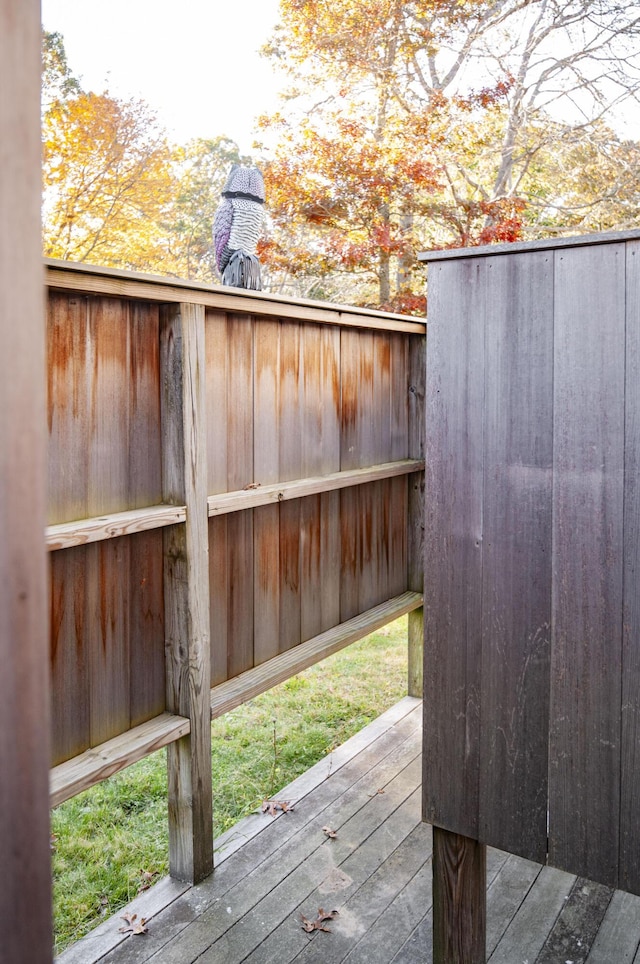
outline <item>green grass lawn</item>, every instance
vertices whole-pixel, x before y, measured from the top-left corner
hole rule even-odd
[[[214,835],[219,835],[407,694],[407,616],[395,622],[215,721],[212,725],[212,763],[214,806]],[[146,887],[167,873],[168,861],[165,751],[160,751],[63,804],[52,812],[52,845],[56,954],[96,926],[103,917],[113,914]]]

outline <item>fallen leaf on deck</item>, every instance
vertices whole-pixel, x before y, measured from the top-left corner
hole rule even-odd
[[[140,881],[138,887],[138,894],[149,889],[154,879],[157,875],[157,872],[152,872],[140,870]]]
[[[336,831],[331,828],[327,826],[321,828],[328,838],[332,839],[336,839],[337,837],[337,831]]]
[[[308,933],[311,933],[316,930],[320,930],[331,933],[330,929],[323,925],[325,921],[331,920],[338,916],[338,911],[334,910],[329,912],[324,911],[322,908],[319,908],[317,918],[312,921],[307,918],[302,914],[300,914],[303,929]]]
[[[274,801],[264,800],[262,806],[262,813],[268,813],[274,818],[278,809],[284,813],[293,811],[294,807],[289,801]]]
[[[126,914],[121,917],[127,924],[127,926],[119,928],[119,933],[129,933],[138,935],[148,933],[148,928],[146,927],[147,919],[143,918],[138,919],[137,914],[133,914]]]
[[[261,486],[261,483],[257,482],[253,482],[248,484],[244,486],[244,490],[248,490],[255,489]]]
[[[369,797],[372,797],[379,794],[384,794],[385,792],[386,791],[382,788],[380,788],[377,790],[372,794],[368,794]]]

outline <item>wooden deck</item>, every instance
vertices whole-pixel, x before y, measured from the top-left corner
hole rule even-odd
[[[291,803],[294,810],[272,817],[261,813],[247,818],[216,842],[216,870],[212,878],[193,888],[167,879],[132,903],[128,911],[148,919],[148,934],[125,937],[118,932],[124,921],[115,916],[62,955],[59,964],[192,964],[268,964],[340,964],[429,964],[431,960],[431,829],[420,822],[421,770],[421,708],[419,700],[406,698],[276,796]],[[640,964],[640,898],[495,850],[488,851],[487,954],[490,964]],[[300,916],[315,920],[319,908],[340,913],[326,924],[330,932],[305,933]],[[325,826],[336,832],[333,840],[325,833]]]

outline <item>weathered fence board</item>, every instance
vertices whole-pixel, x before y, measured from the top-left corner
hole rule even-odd
[[[640,891],[640,846],[638,842],[638,814],[640,810],[640,708],[638,697],[640,690],[640,595],[639,587],[640,565],[640,241],[627,243],[626,274],[626,358],[625,414],[624,569],[622,637],[622,747],[621,764],[622,768],[620,826],[620,887],[629,890]]]
[[[185,504],[187,512],[185,524],[164,529],[164,596],[167,711],[190,720],[189,734],[168,745],[169,860],[171,876],[194,883],[208,876],[213,868],[211,757],[211,734],[209,700],[210,678],[210,644],[207,488],[206,447],[197,443],[205,438],[205,308],[188,303],[162,307],[160,321],[160,354],[163,372],[161,406],[163,432],[163,496],[168,503]]]
[[[424,800],[426,817],[440,827],[607,884],[640,893],[640,866],[637,819],[640,796],[640,658],[640,612],[637,576],[640,557],[639,441],[640,421],[640,240],[637,234],[522,245],[496,253],[495,248],[429,254],[429,319],[426,570]]]
[[[430,311],[436,322],[429,327],[427,394],[428,442],[426,449],[425,606],[424,718],[425,748],[424,813],[427,820],[470,838],[478,837],[480,683],[482,648],[482,583],[481,554],[484,469],[483,459],[484,341],[485,284],[476,264],[466,261],[459,266],[445,263],[430,269]],[[445,309],[448,323],[438,322]]]
[[[551,596],[551,500],[553,445],[553,262],[546,252],[488,259],[483,266],[486,281],[485,310],[492,320],[485,328],[484,449],[484,491],[482,515],[482,660],[480,686],[479,839],[501,840],[501,849],[524,854],[543,863],[547,852],[547,762]],[[475,323],[482,327],[484,319],[477,317]]]
[[[555,258],[554,460],[554,514],[553,553],[554,580],[549,799],[549,860],[564,869],[616,887],[619,825],[623,520],[625,317],[624,245],[611,245],[562,251]]]

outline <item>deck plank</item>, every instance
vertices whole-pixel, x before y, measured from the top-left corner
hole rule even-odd
[[[614,961],[618,964],[632,964],[640,953],[640,897],[616,890],[608,907],[597,935],[586,960],[586,964],[610,964]]]
[[[321,959],[324,964],[340,962],[366,930],[367,922],[373,923],[378,915],[375,905],[381,910],[395,897],[394,878],[398,873],[407,875],[405,882],[417,871],[424,860],[423,852],[429,853],[427,828],[420,825],[420,794],[419,779],[415,789],[387,819],[372,832],[368,807],[352,821],[353,826],[342,828],[335,840],[327,840],[322,847],[328,854],[329,870],[300,901],[300,890],[293,890],[293,904],[282,924],[261,943],[247,960],[254,964],[284,964],[294,959],[302,964]],[[339,916],[329,924],[331,939],[323,932],[308,935],[301,926],[301,913],[309,920],[314,920],[319,909],[338,910]],[[353,845],[353,829],[359,834],[364,826],[369,834],[356,849]],[[413,783],[410,772],[403,775]]]
[[[189,888],[166,879],[128,908],[149,919],[149,932],[141,939],[119,935],[120,915],[109,920],[58,958],[58,964],[241,964],[432,964],[431,827],[420,822],[420,757],[421,703],[408,697],[275,796],[293,801],[294,811],[272,818],[263,814],[252,814],[216,842],[216,871],[210,879]],[[491,848],[487,852],[488,964],[558,964],[568,960],[580,964],[640,964],[640,899]],[[314,919],[319,907],[340,912],[329,924],[331,933],[304,933],[299,914]],[[325,825],[338,831],[333,841],[322,832]]]
[[[512,964],[519,960],[531,962],[535,961],[569,894],[576,877],[553,868],[543,867],[534,883],[489,958],[489,964]]]
[[[573,964],[584,964],[607,910],[613,894],[613,889],[578,876],[573,885],[571,891],[557,920],[536,960],[536,964],[555,964],[559,961],[571,960]],[[609,957],[611,964],[618,963],[617,958]]]
[[[326,811],[308,827],[295,847],[290,842],[284,853],[242,880],[220,901],[210,907],[197,921],[197,945],[200,964],[224,961],[228,964],[242,961],[284,920],[295,912],[303,897],[312,894],[318,882],[325,879],[346,856],[379,830],[381,825],[404,802],[419,770],[419,760],[417,756],[409,767],[413,772],[407,775],[403,770],[385,786],[385,794],[375,793],[364,808],[358,800],[347,820],[341,800],[336,812]],[[184,938],[182,934],[174,957],[162,955],[163,964],[184,964]],[[338,841],[329,841],[321,831],[326,814],[328,824],[338,830]],[[401,832],[391,821],[388,826],[394,834]],[[322,846],[317,846],[316,840],[322,840]],[[186,958],[190,963],[196,956]]]
[[[330,780],[323,776],[319,765],[315,780],[321,780],[312,797],[306,798],[305,775],[283,792],[288,797],[290,788],[294,791],[290,798],[298,803],[293,811],[273,819],[261,814],[247,820],[247,834],[254,833],[256,823],[262,824],[262,830],[240,848],[232,860],[216,853],[216,870],[212,878],[192,890],[178,906],[173,906],[157,920],[144,942],[150,953],[135,959],[135,963],[150,960],[185,963],[190,959],[187,950],[192,941],[202,952],[212,941],[212,932],[207,923],[201,928],[197,918],[233,893],[238,905],[250,909],[270,885],[268,860],[273,859],[284,875],[290,865],[294,867],[313,849],[312,834],[314,825],[320,830],[325,823],[348,819],[361,808],[363,799],[367,800],[411,762],[419,751],[420,709],[416,701],[403,701],[404,707],[411,707],[392,728],[382,729],[379,720],[371,725],[372,743],[361,745],[361,734],[355,736],[353,745],[358,751],[355,757],[340,766],[340,752],[336,751],[335,769]],[[131,963],[125,949],[120,946],[104,958],[105,964]],[[189,904],[190,913],[185,916],[184,904]],[[161,949],[162,957],[154,957],[155,952]],[[191,934],[181,933],[191,926]],[[247,886],[247,875],[251,875],[251,882]],[[280,856],[286,850],[282,861]]]

